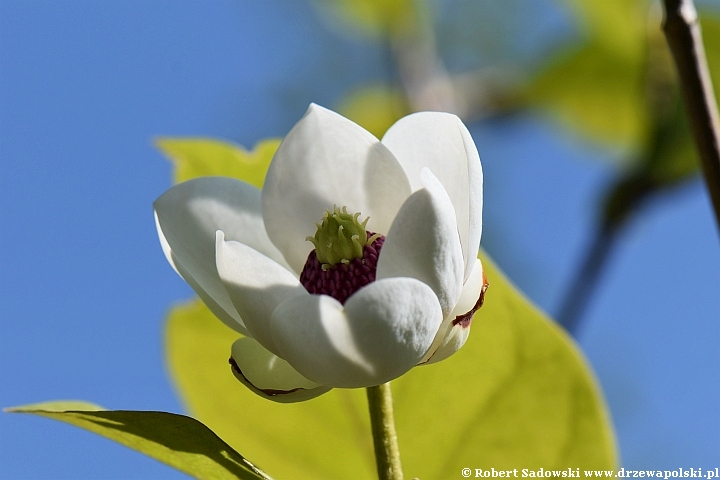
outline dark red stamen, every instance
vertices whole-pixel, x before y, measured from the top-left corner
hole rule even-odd
[[[348,263],[339,263],[324,271],[313,250],[309,255],[300,277],[300,281],[309,293],[330,295],[342,304],[352,295],[361,288],[375,280],[378,258],[386,236],[381,236],[374,241],[364,247],[363,259],[355,258]],[[371,237],[375,233],[367,231],[367,236]]]

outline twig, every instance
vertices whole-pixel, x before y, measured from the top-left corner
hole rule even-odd
[[[684,103],[697,149],[700,157],[702,169],[714,208],[717,222],[720,229],[720,119],[708,68],[697,13],[692,0],[664,0],[665,12],[663,28],[679,74]]]
[[[556,320],[572,335],[576,337],[579,325],[593,293],[606,265],[620,232],[619,228],[601,228],[597,233],[590,247],[587,252],[584,260],[564,298]]]
[[[415,8],[414,28],[410,31],[390,35],[390,46],[397,68],[400,80],[411,110],[416,111],[433,110],[453,113],[463,118],[466,112],[460,107],[464,104],[457,101],[451,78],[438,54],[434,29],[427,13],[419,6]]]

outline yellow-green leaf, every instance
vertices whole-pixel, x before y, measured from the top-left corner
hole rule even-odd
[[[166,328],[166,348],[170,372],[189,410],[233,446],[248,449],[245,454],[265,467],[274,477],[291,479],[346,478],[350,472],[358,478],[371,478],[375,471],[364,390],[335,390],[312,401],[288,404],[277,404],[257,396],[235,379],[228,362],[231,344],[239,335],[220,322],[198,299],[171,309]],[[338,455],[328,455],[329,448]]]
[[[625,58],[630,62],[640,62],[644,54],[646,29],[651,27],[648,23],[648,15],[653,15],[652,19],[657,20],[658,30],[660,18],[659,10],[651,11],[647,0],[565,0],[565,2],[574,13],[578,22],[592,40],[616,57]]]
[[[174,183],[178,183],[195,178],[205,176],[223,176],[240,179],[261,189],[269,165],[280,143],[281,139],[268,139],[258,142],[252,151],[247,151],[242,147],[228,142],[205,138],[158,138],[155,145],[174,163]]]
[[[563,124],[594,140],[644,153],[651,143],[657,115],[649,105],[648,76],[662,76],[661,82],[673,82],[675,78],[674,69],[661,28],[660,10],[651,10],[645,0],[567,0],[583,30],[582,37],[574,44],[556,54],[522,90],[516,99],[520,104],[539,107],[550,113]],[[720,72],[720,24],[716,16],[704,14],[701,18],[708,61],[712,73]],[[716,96],[720,91],[720,80],[715,81]],[[678,149],[685,148],[685,140],[681,139]]]
[[[364,87],[353,92],[342,100],[337,110],[342,115],[363,127],[378,138],[382,138],[386,131],[398,120],[411,112],[402,94],[399,90],[380,85],[373,85]]]
[[[270,478],[234,450],[204,425],[196,420],[186,416],[163,412],[141,411],[107,411],[95,404],[79,401],[58,401],[27,405],[5,409],[9,412],[30,413],[62,421],[96,433],[147,455],[188,474],[201,479],[233,480],[238,479],[253,480]]]
[[[548,61],[547,65],[529,84],[521,95],[521,102],[547,110],[564,124],[595,140],[630,148],[637,148],[645,141],[650,127],[646,112],[643,86],[644,64],[647,40],[647,8],[643,1],[569,0],[584,31],[583,38]]]
[[[574,129],[594,140],[637,149],[644,141],[650,127],[646,114],[642,90],[638,86],[641,81],[641,65],[628,62],[613,56],[596,44],[589,44],[556,60],[531,83],[523,94],[521,102],[545,109],[565,125]]]
[[[418,0],[316,0],[315,4],[325,13],[331,14],[332,19],[352,28],[359,33],[375,37],[384,37],[388,35],[403,35],[412,31],[416,26],[419,4]],[[347,32],[346,27],[342,31]]]
[[[416,368],[395,382],[395,410],[404,465],[409,475],[424,478],[443,478],[453,476],[469,465],[499,469],[526,468],[560,469],[565,468],[612,469],[618,466],[614,434],[604,400],[593,373],[576,344],[560,327],[541,312],[520,293],[485,254],[480,254],[490,285],[483,306],[473,319],[472,330],[468,343],[453,357],[437,364]]]
[[[433,478],[458,478],[462,467],[528,468],[568,468],[613,469],[617,464],[614,436],[605,404],[590,368],[571,339],[515,289],[486,256],[482,257],[490,285],[483,308],[476,314],[469,341],[461,351],[446,361],[413,369],[410,373],[393,382],[395,409],[403,465],[408,477]],[[277,478],[374,478],[375,472],[365,394],[363,390],[337,390],[305,403],[279,404],[257,397],[233,378],[228,361],[231,343],[239,336],[219,322],[198,300],[173,308],[169,316],[166,333],[168,363],[175,382],[189,410],[233,446],[267,467]]]

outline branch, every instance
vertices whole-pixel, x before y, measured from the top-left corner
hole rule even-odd
[[[684,103],[691,127],[695,143],[700,157],[702,169],[714,208],[717,222],[720,229],[720,119],[708,68],[697,13],[692,0],[664,0],[665,12],[663,28],[679,74]]]

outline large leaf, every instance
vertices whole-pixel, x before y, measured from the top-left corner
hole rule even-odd
[[[406,474],[426,479],[458,477],[462,467],[529,468],[563,468],[614,469],[617,463],[615,443],[605,403],[591,371],[573,341],[514,288],[486,256],[482,257],[491,286],[482,309],[476,314],[470,339],[463,349],[445,362],[416,368],[393,383],[396,417],[403,464]],[[238,335],[216,320],[201,302],[195,301],[172,308],[166,329],[168,365],[177,386],[190,411],[240,451],[264,465],[278,478],[371,478],[375,475],[368,416],[364,391],[337,389],[316,399],[298,404],[278,404],[257,397],[233,378],[228,361],[230,346]]]
[[[145,454],[197,478],[219,480],[228,479],[259,480],[270,478],[234,450],[203,424],[192,418],[180,415],[162,412],[140,411],[108,411],[92,403],[77,401],[56,401],[9,408],[8,412],[30,413],[62,421],[96,433]]]
[[[490,285],[484,305],[474,317],[473,330],[467,344],[456,355],[439,364],[415,369],[395,383],[395,403],[401,446],[408,473],[425,478],[443,478],[469,465],[510,469],[518,467],[557,469],[571,467],[609,470],[617,466],[616,446],[607,408],[593,373],[576,344],[567,334],[519,292],[485,254],[480,254]]]
[[[261,188],[269,165],[280,143],[280,139],[268,139],[257,143],[252,151],[247,151],[242,147],[228,142],[206,138],[163,138],[156,139],[156,145],[174,164],[174,183],[178,183],[198,177],[205,176],[224,176],[240,179]]]

